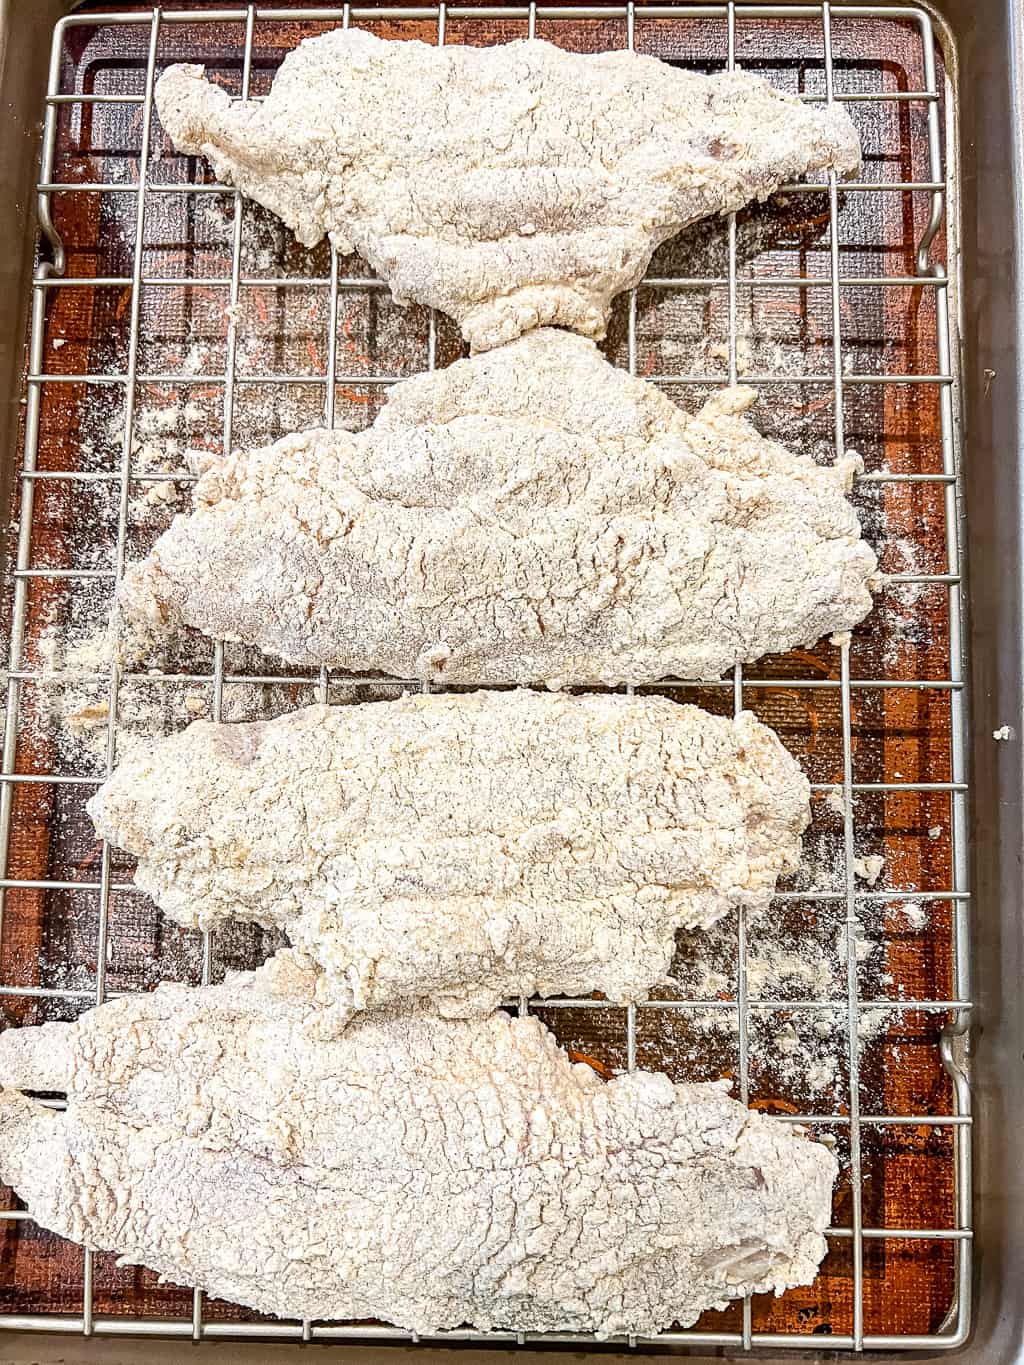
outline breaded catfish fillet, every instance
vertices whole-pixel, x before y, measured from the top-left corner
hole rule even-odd
[[[659,697],[486,692],[410,697],[359,706],[312,706],[268,722],[225,724],[198,722],[121,765],[88,804],[99,832],[138,858],[137,882],[175,920],[208,929],[226,920],[249,920],[284,930],[297,948],[324,967],[335,999],[350,1012],[426,996],[449,1015],[481,1011],[517,994],[571,995],[600,990],[617,1001],[641,998],[667,975],[678,928],[709,925],[739,906],[761,911],[770,902],[778,875],[795,869],[808,814],[809,784],[776,735],[747,712],[732,720]]]
[[[233,104],[225,91],[204,79],[202,66],[173,65],[156,84],[160,121],[179,151],[209,158],[216,175],[280,216],[306,246],[328,234],[342,252],[357,250],[390,285],[396,299],[432,305],[455,317],[474,350],[489,349],[539,325],[553,324],[601,337],[614,295],[638,282],[656,246],[694,221],[743,206],[810,172],[854,172],[860,164],[859,138],[845,110],[800,101],[741,71],[702,76],[626,50],[581,56],[536,39],[483,48],[381,40],[364,31],[339,29],[303,42],[286,57],[264,102]]]
[[[158,636],[182,626],[251,645],[295,663],[450,682],[579,684],[717,678],[734,666],[848,629],[869,613],[876,561],[846,495],[859,461],[853,456],[824,467],[763,437],[739,415],[755,398],[752,389],[725,389],[691,418],[651,385],[609,365],[591,341],[546,329],[482,356],[398,383],[373,427],[359,434],[307,430],[266,448],[234,453],[201,476],[191,514],[176,517],[147,558],[129,569],[117,597],[130,637]]]
[[[740,1295],[811,1282],[823,1253],[837,1163],[827,1149],[783,1124],[746,1110],[717,1084],[674,1085],[663,1075],[640,1072],[603,1083],[586,1064],[572,1065],[539,1020],[504,1016],[453,1022],[421,1009],[364,1015],[342,1032],[316,993],[316,975],[294,970],[285,953],[256,975],[240,974],[215,987],[163,986],[153,993],[104,1003],[74,1023],[11,1030],[0,1036],[0,1140],[0,1179],[20,1193],[35,1221],[61,1235],[267,1314],[324,1319],[380,1319],[422,1332],[458,1327],[645,1333],[694,1321],[701,1311]],[[67,1112],[57,1113],[17,1093],[17,1087],[68,1091]]]

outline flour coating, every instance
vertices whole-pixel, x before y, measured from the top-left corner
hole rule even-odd
[[[137,857],[136,884],[177,921],[208,930],[227,920],[251,920],[286,931],[292,944],[323,967],[337,1003],[350,1012],[426,996],[448,1015],[483,1012],[518,994],[573,995],[600,990],[616,1001],[640,998],[669,971],[677,928],[709,925],[742,904],[754,912],[767,908],[779,875],[796,869],[808,814],[809,783],[773,732],[748,713],[727,719],[664,698],[484,691],[470,694],[422,695],[350,707],[311,706],[272,721],[243,724],[196,723],[121,765],[87,805],[99,833]]]
[[[8,1030],[0,1038],[0,1126],[0,1177],[26,1200],[31,1218],[60,1235],[256,1310],[287,1317],[384,1320],[422,1333],[457,1327],[647,1333],[681,1323],[746,1292],[779,1291],[811,1281],[824,1251],[836,1162],[826,1148],[734,1101],[721,1085],[674,1085],[663,1075],[640,1072],[603,1083],[586,1064],[572,1065],[537,1019],[446,1020],[421,1009],[363,1016],[339,1034],[315,973],[301,971],[286,952],[259,973],[234,975],[223,985],[196,989],[175,985],[105,1003],[74,1023]],[[67,1090],[68,1110],[58,1114],[17,1093],[15,1087]]]

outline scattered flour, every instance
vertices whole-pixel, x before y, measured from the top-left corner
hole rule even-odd
[[[783,1107],[840,1106],[844,1103],[849,1042],[847,1035],[847,934],[845,918],[831,928],[783,913],[754,918],[747,928],[746,987],[749,1010],[749,1066],[755,1091],[774,1095]],[[698,934],[682,934],[673,970],[672,989],[695,1001],[736,1000],[738,955],[735,921],[724,922]],[[686,1011],[687,1033],[666,1046],[665,1064],[670,1066],[673,1045],[700,1067],[710,1057],[721,1069],[735,1069],[739,1028],[736,1008],[702,1008]],[[855,942],[859,976],[866,972],[868,990],[886,985],[881,945],[858,926]],[[860,1047],[883,1035],[895,1015],[890,1008],[864,1010],[857,1029]],[[756,1001],[775,1001],[771,1009],[758,1009]],[[807,1002],[818,1002],[818,1008],[809,1008]]]
[[[187,374],[197,374],[203,372],[209,364],[210,348],[207,343],[200,341],[194,341],[189,345],[182,362],[182,371]]]
[[[827,998],[834,985],[835,972],[831,955],[815,948],[808,952],[805,947],[791,949],[771,942],[763,942],[760,951],[748,956],[746,977],[748,995],[757,998],[767,998],[783,984],[799,988],[801,994],[809,998]]]

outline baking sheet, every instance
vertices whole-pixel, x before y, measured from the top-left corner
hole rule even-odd
[[[842,813],[818,792],[804,860],[767,932],[751,924],[747,957],[767,965],[748,995],[834,1002],[833,1010],[752,1009],[749,1032],[750,1102],[780,1114],[849,1115],[845,963],[839,943],[845,922],[844,877]],[[831,371],[833,323],[829,288],[773,289],[763,282],[785,275],[830,279],[828,195],[794,195],[738,216],[737,370],[776,376],[753,415],[762,430],[824,461],[833,457],[833,389],[796,381]],[[858,908],[866,951],[857,971],[865,1000],[949,1000],[954,994],[950,902],[907,899],[954,886],[950,792],[860,792],[855,799],[856,854],[885,860],[876,884],[860,878]],[[946,584],[902,583],[886,587],[850,646],[854,682],[933,684],[925,688],[852,687],[851,735],[855,783],[950,783],[953,774],[950,627]],[[228,352],[227,285],[143,284],[138,370],[181,377],[139,386],[127,533],[128,557],[143,553],[187,498],[186,484],[153,477],[179,471],[184,445],[221,448],[225,387],[194,376],[223,372]],[[26,644],[15,772],[101,778],[105,763],[104,683],[72,678],[106,617],[110,580],[33,577],[28,591]],[[96,890],[8,888],[0,947],[1,986],[61,991],[51,999],[0,994],[7,1023],[74,1017],[94,999],[100,903]],[[716,999],[715,1008],[636,1010],[636,1061],[685,1080],[739,1073],[737,996],[736,924],[708,937],[680,940],[675,998]],[[955,1225],[954,1127],[868,1124],[861,1129],[861,1193],[865,1227],[948,1230]],[[826,643],[751,668],[742,701],[777,729],[816,783],[842,781],[843,739],[839,649]],[[424,368],[431,337],[427,310],[396,308],[385,289],[343,289],[338,301],[336,422],[358,428],[371,422],[386,394],[376,379]],[[695,379],[665,389],[690,410],[727,379],[729,352],[728,286],[637,292],[637,373]],[[953,1093],[938,1050],[945,1014],[879,1006],[860,1039],[860,1109],[867,1115],[952,1116]],[[854,286],[840,289],[843,352],[853,374],[937,374],[937,294],[933,287]],[[321,377],[326,369],[330,306],[323,283],[241,286],[236,373]],[[954,1298],[954,1242],[874,1238],[864,1243],[864,1327],[871,1334],[936,1331]],[[16,785],[6,878],[96,883],[102,856],[83,807],[94,786],[39,782]],[[863,455],[868,472],[942,473],[939,386],[862,384],[845,388],[845,442]],[[203,957],[198,937],[167,923],[130,884],[131,863],[113,857],[105,986],[110,991],[148,989],[163,979],[198,980]],[[105,572],[114,564],[120,484],[115,481],[36,483],[31,562],[36,569]],[[147,197],[143,277],[224,279],[232,268],[232,195]],[[37,468],[118,475],[122,449],[122,391],[111,386],[44,384]],[[46,328],[47,374],[120,374],[128,363],[130,289],[119,285],[52,290]],[[943,484],[861,484],[853,496],[886,571],[944,574],[948,531]],[[923,193],[842,194],[838,221],[841,276],[911,275],[931,201]],[[83,1253],[20,1220],[3,1224],[0,1311],[81,1312]],[[142,107],[99,104],[61,106],[55,180],[132,182],[138,170]],[[919,91],[925,79],[914,25],[840,16],[832,17],[837,92]],[[71,277],[132,276],[136,196],[60,193],[52,202]],[[815,1286],[753,1303],[753,1330],[841,1336],[853,1330],[852,1241],[836,1236]],[[736,19],[736,61],[787,88],[818,94],[825,88],[820,19]],[[62,90],[137,94],[144,88],[148,26],[68,29]],[[926,108],[910,101],[849,105],[865,142],[864,180],[928,179]],[[118,746],[154,728],[166,733],[213,708],[213,683],[135,677],[121,684]],[[323,419],[322,384],[236,386],[232,438],[260,443]],[[246,203],[242,223],[242,277],[326,280],[328,249],[305,252],[271,216]],[[97,1255],[92,1293],[96,1313],[191,1317],[192,1294]],[[316,699],[319,680],[253,684],[246,678],[287,671],[231,645],[224,650],[224,716],[270,714]],[[727,50],[725,18],[636,20],[635,46],[695,70],[721,69]],[[565,1044],[609,1067],[627,1065],[625,1011],[548,1006],[539,1011]],[[166,25],[157,61],[203,60],[228,87],[240,88],[242,24]],[[651,276],[724,277],[729,260],[726,225],[696,226],[657,252]],[[537,20],[537,35],[581,51],[625,46],[625,20]],[[331,25],[292,21],[257,24],[252,79],[257,94],[298,38]],[[216,935],[213,972],[254,965],[274,946],[263,933],[242,927]],[[526,35],[523,21],[449,18],[445,41],[485,43]],[[175,156],[156,126],[149,180],[160,185],[209,176],[203,164]],[[815,1125],[834,1137],[843,1167],[832,1223],[848,1229],[852,1217],[847,1123]],[[383,36],[436,39],[437,21],[380,20],[358,22]],[[620,299],[605,347],[610,359],[628,364],[628,302]],[[733,688],[652,688],[728,713]],[[354,686],[338,677],[329,686],[335,702],[386,696],[388,684]],[[201,643],[166,669],[210,676],[213,651]],[[436,364],[461,353],[455,329],[436,319]],[[741,1330],[741,1304],[701,1321],[704,1330]],[[256,1315],[207,1300],[204,1318],[252,1321]],[[788,951],[815,965],[815,979],[779,968]],[[338,263],[344,277],[370,276],[354,256]],[[833,1074],[808,1085],[808,1067],[832,1063]],[[931,258],[945,259],[940,229]]]

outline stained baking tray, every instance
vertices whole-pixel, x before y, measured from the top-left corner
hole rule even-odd
[[[213,449],[328,420],[358,426],[373,419],[390,379],[459,355],[458,338],[443,318],[396,307],[358,259],[301,250],[269,215],[212,186],[205,165],[173,154],[149,108],[153,76],[169,60],[202,60],[233,92],[263,93],[280,58],[303,36],[346,21],[392,37],[479,44],[535,33],[581,51],[631,45],[692,69],[717,70],[734,61],[810,98],[846,99],[868,152],[857,186],[791,187],[782,200],[665,244],[639,290],[620,301],[606,348],[611,359],[653,379],[688,408],[732,377],[759,385],[761,427],[822,460],[856,447],[872,474],[855,498],[892,581],[851,643],[766,661],[715,688],[658,687],[721,711],[745,704],[778,728],[817,786],[805,868],[782,893],[769,927],[735,923],[709,943],[681,943],[678,990],[629,1012],[590,1002],[548,1003],[538,1010],[568,1046],[608,1066],[656,1065],[688,1079],[730,1072],[743,1098],[834,1138],[844,1165],[828,1258],[813,1288],[707,1315],[694,1329],[624,1346],[705,1351],[957,1348],[970,1332],[972,1287],[971,1145],[963,1031],[970,1016],[961,493],[970,500],[975,467],[961,464],[960,213],[979,183],[958,164],[956,92],[978,40],[916,7],[634,5],[585,8],[261,9],[81,10],[55,33],[48,75],[9,63],[12,35],[49,31],[53,16],[5,13],[5,91],[14,80],[26,122],[46,104],[35,283],[7,299],[33,298],[22,429],[4,466],[12,488],[11,673],[0,817],[7,839],[0,1001],[9,1024],[72,1016],[103,995],[253,964],[273,945],[244,930],[205,942],[167,925],[130,886],[130,865],[93,841],[81,804],[119,751],[144,727],[176,728],[197,713],[238,717],[325,697],[342,702],[387,694],[383,680],[292,676],[230,646],[173,660],[156,676],[114,675],[65,647],[92,638],[123,559],[144,551],[187,490],[174,437]],[[279,1324],[118,1268],[38,1231],[9,1200],[4,1230],[0,1326],[45,1331],[374,1340],[407,1339],[379,1325]],[[982,833],[1012,849],[991,802],[992,756],[1016,763],[1017,712],[993,709],[981,752],[990,792]],[[1016,606],[1015,580],[982,597],[982,622]],[[992,366],[966,394],[989,404],[1007,378]],[[28,133],[10,168],[25,203]],[[815,965],[813,974],[778,966],[791,949]],[[993,642],[974,656],[987,695]],[[19,324],[11,316],[5,339],[13,377]],[[970,540],[973,555],[995,562],[985,535]],[[986,515],[1009,517],[1010,496]],[[990,738],[1006,722],[1010,742]]]

